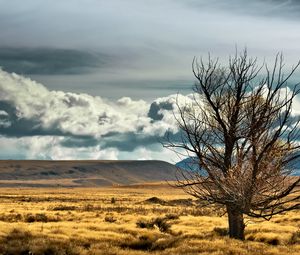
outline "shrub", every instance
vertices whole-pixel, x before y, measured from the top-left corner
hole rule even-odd
[[[138,226],[136,227],[142,228],[153,229],[154,227],[154,223],[151,219],[150,221],[145,219],[139,219],[136,224]]]
[[[156,225],[161,232],[166,232],[166,233],[170,232],[171,224],[167,222],[167,219],[165,218],[161,218],[159,217],[153,220],[155,221],[153,221],[154,225]]]
[[[76,210],[77,208],[76,206],[60,205],[56,206],[51,209],[54,211],[69,211]]]
[[[172,248],[179,241],[179,237],[170,237],[161,239],[156,236],[151,235],[147,234],[148,235],[142,235],[140,236],[136,239],[131,240],[127,240],[120,245],[123,248],[128,248],[136,250],[151,251],[160,251],[164,250],[168,248]]]
[[[0,253],[3,254],[30,254],[30,250],[29,243],[31,239],[32,241],[32,236],[30,232],[29,231],[25,231],[21,229],[14,228],[4,237],[2,241],[2,245],[0,247]]]
[[[91,204],[87,204],[83,206],[82,210],[85,211],[93,211],[94,210],[94,206]]]
[[[297,230],[297,231],[293,233],[291,237],[290,236],[289,244],[299,244],[300,242],[300,230]]]
[[[49,218],[46,214],[42,213],[38,213],[34,215],[29,213],[24,216],[24,221],[28,223],[39,222],[56,222],[60,220],[60,218],[56,217],[55,218],[53,217]]]
[[[280,240],[277,238],[274,238],[267,240],[267,243],[271,245],[279,245],[280,244]]]
[[[261,242],[272,245],[279,245],[282,243],[276,234],[269,233],[257,232],[256,234],[252,234],[248,236],[247,235],[247,240],[252,241]]]
[[[152,247],[154,242],[156,241],[156,238],[152,238],[154,237],[147,235],[143,235],[139,237],[138,238],[138,239],[132,241],[128,241],[122,244],[121,245],[122,248],[130,248],[136,250],[151,250]]]
[[[46,236],[42,235],[37,236],[33,235],[28,231],[21,229],[15,228],[5,236],[1,239],[0,254],[13,255],[21,254],[31,255],[29,254],[40,255],[78,255],[81,253],[77,250],[80,246],[84,248],[88,247],[86,242],[79,246],[75,244],[75,240],[64,241],[60,240],[54,240],[50,239]]]
[[[157,227],[161,232],[168,233],[170,232],[171,224],[167,222],[168,218],[164,217],[159,217],[149,220],[141,219],[137,221],[136,225],[140,228],[144,228],[151,229],[155,227],[153,226],[157,226]]]
[[[175,220],[179,219],[179,215],[170,213],[171,214],[166,214],[165,219],[170,220]]]
[[[214,232],[220,236],[228,236],[229,232],[227,228],[215,227],[213,230]]]
[[[15,228],[11,230],[5,238],[5,241],[8,242],[12,241],[21,240],[23,242],[28,242],[31,238],[32,240],[32,234],[28,231],[21,230],[16,228]]]
[[[106,222],[113,223],[117,221],[116,217],[115,219],[114,216],[110,215],[106,215],[108,216],[105,216],[104,221]]]
[[[30,214],[27,214],[26,216],[25,214],[24,221],[30,223],[35,222],[35,218],[34,215]]]
[[[1,214],[0,217],[0,221],[9,222],[14,222],[21,221],[22,219],[22,215],[19,213],[12,213],[8,214]]]
[[[48,222],[48,218],[46,214],[42,213],[38,213],[40,214],[36,214],[35,217],[35,221],[40,222]]]

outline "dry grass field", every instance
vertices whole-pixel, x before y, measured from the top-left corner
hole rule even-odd
[[[57,188],[49,189],[39,188],[1,188],[0,193],[0,254],[100,254],[108,255],[113,254],[135,255],[152,254],[200,254],[257,255],[300,254],[300,212],[290,212],[284,215],[276,216],[269,222],[247,219],[246,242],[228,239],[226,235],[226,215],[221,217],[221,211],[211,207],[204,207],[193,198],[185,194],[180,190],[172,188],[166,185],[137,185],[135,186],[104,188]]]

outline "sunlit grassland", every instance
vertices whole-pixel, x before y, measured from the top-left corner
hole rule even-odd
[[[193,198],[187,195],[180,190],[164,185],[142,185],[133,187],[93,188],[81,188],[69,189],[65,188],[49,189],[22,189],[2,188],[0,194],[0,254],[130,254],[242,254],[300,254],[300,212],[296,211],[275,217],[269,221],[246,219],[246,242],[231,240],[225,236],[227,224],[226,217],[218,208],[210,207],[204,207]]]

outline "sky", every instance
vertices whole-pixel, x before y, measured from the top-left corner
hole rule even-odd
[[[249,54],[271,63],[277,52],[283,52],[288,67],[300,60],[300,2],[295,0],[267,0],[263,1],[229,0],[162,0],[62,0],[58,1],[42,0],[0,0],[0,88],[0,141],[3,149],[0,153],[0,159],[159,159],[174,162],[178,160],[174,153],[163,148],[159,142],[168,129],[176,135],[178,130],[172,117],[177,93],[183,103],[190,100],[191,89],[195,81],[191,69],[193,56],[206,56],[209,52],[225,63],[229,55],[234,53],[236,48],[241,49],[247,47]],[[297,72],[294,79],[300,76]]]

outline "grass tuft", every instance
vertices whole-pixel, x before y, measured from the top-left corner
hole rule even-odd
[[[289,244],[295,245],[293,244],[300,244],[300,230],[295,231],[290,237]]]

